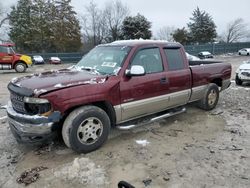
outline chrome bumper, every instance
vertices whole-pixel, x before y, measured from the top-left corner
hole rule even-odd
[[[10,102],[7,106],[7,111],[8,119],[11,131],[18,141],[23,142],[36,142],[44,140],[46,140],[49,138],[56,128],[56,123],[60,122],[61,116],[59,112],[53,112],[49,117],[34,115],[28,115],[17,113],[13,108]]]

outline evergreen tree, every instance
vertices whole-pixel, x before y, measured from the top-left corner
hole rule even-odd
[[[151,27],[151,22],[148,21],[143,15],[137,14],[137,15],[133,17],[131,16],[126,17],[123,22],[122,29],[122,35],[123,39],[137,39],[141,38],[146,39],[150,39],[152,35],[152,33],[150,29]]]
[[[192,12],[193,17],[189,19],[192,20],[188,23],[188,27],[190,31],[190,36],[191,42],[196,43],[204,43],[213,42],[217,35],[216,30],[216,26],[212,18],[209,14],[204,11],[201,11],[198,7]]]
[[[78,51],[81,46],[81,38],[79,22],[76,18],[76,14],[73,10],[73,8],[70,4],[72,0],[57,0],[59,1],[51,0],[19,0],[16,7],[12,7],[12,9],[9,15],[10,23],[10,31],[9,35],[11,39],[16,45],[19,51],[34,52],[45,52],[43,51],[52,52],[69,52]]]
[[[181,43],[182,45],[186,45],[187,44],[189,39],[188,32],[185,28],[184,26],[182,29],[176,29],[173,33],[173,35],[172,35],[175,41]]]
[[[59,0],[55,1],[53,9],[55,9],[55,13],[54,11],[51,12],[55,14],[56,15],[51,17],[55,20],[52,24],[51,29],[52,27],[54,46],[55,44],[56,49],[61,52],[70,52],[77,51],[80,49],[81,45],[81,38],[80,27],[78,19],[76,17],[76,12],[72,9],[74,8],[70,5],[71,1],[72,0]]]
[[[19,0],[16,7],[13,6],[9,16],[10,30],[10,31],[9,35],[11,40],[15,42],[17,48],[21,51],[26,51],[24,50],[31,51],[32,49],[32,35],[31,28],[30,26],[32,22],[31,19],[31,8],[32,0]]]

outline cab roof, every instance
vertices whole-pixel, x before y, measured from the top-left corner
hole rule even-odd
[[[181,44],[179,43],[173,42],[169,42],[165,40],[150,40],[138,39],[134,39],[132,40],[121,40],[115,41],[111,43],[105,44],[103,45],[113,46],[111,45],[118,46],[131,46],[148,45],[162,45],[174,47],[181,47]],[[102,44],[101,46],[103,46]]]

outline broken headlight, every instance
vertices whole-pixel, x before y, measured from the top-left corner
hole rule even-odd
[[[29,97],[25,97],[24,100],[25,104],[25,108],[28,113],[31,114],[35,115],[36,114],[43,114],[48,112],[51,111],[51,106],[50,102],[46,99],[38,98]]]

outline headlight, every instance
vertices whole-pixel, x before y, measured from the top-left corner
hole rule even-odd
[[[37,114],[40,115],[44,115],[51,111],[52,109],[50,102],[46,99],[38,98],[29,97],[25,97],[24,100],[25,104],[25,108],[28,113],[30,114],[37,115]]]
[[[48,103],[50,102],[46,99],[37,98],[29,97],[24,97],[24,102],[26,103],[41,104]]]

